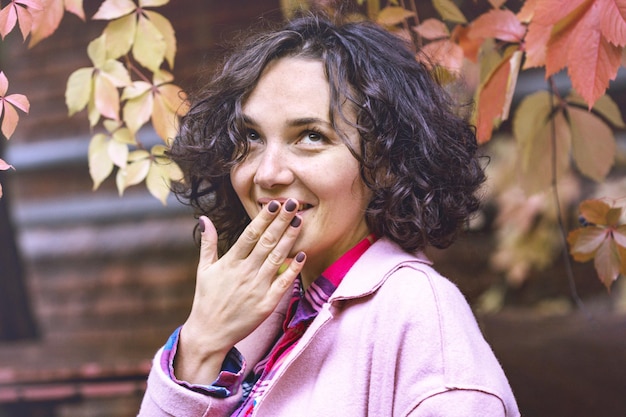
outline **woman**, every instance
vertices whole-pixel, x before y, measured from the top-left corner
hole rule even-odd
[[[255,37],[226,60],[220,73],[194,99],[170,154],[187,175],[184,195],[200,214],[201,249],[196,291],[189,317],[157,354],[140,414],[146,416],[516,416],[519,412],[504,373],[481,334],[466,301],[455,286],[435,272],[421,252],[426,246],[447,247],[479,205],[475,193],[484,180],[472,128],[454,113],[448,98],[401,40],[370,23],[355,23],[337,26],[319,17],[304,17],[289,23],[285,28]]]

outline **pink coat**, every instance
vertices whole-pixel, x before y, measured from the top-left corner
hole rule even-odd
[[[495,416],[518,417],[519,413],[513,394],[502,369],[479,329],[469,306],[457,287],[436,272],[425,258],[408,254],[386,239],[379,239],[355,264],[288,357],[280,375],[276,377],[258,406],[255,415],[268,417],[321,416],[409,416],[413,417],[430,416],[461,417]],[[163,373],[158,363],[161,355],[158,351],[139,416],[228,416],[234,410],[241,394],[225,399],[212,398],[178,386]],[[253,367],[280,329],[284,302],[267,321],[237,347],[246,359],[248,370]]]

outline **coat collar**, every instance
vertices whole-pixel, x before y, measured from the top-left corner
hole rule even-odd
[[[390,274],[392,272],[407,263],[415,262],[429,265],[433,263],[421,252],[413,254],[408,253],[401,249],[398,245],[386,238],[380,238],[361,256],[346,275],[338,287],[330,298],[329,302],[366,296],[376,291],[384,282]]]

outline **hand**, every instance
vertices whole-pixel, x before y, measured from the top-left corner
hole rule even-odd
[[[305,261],[305,253],[299,252],[285,271],[277,275],[279,269],[287,258],[301,230],[301,220],[297,215],[293,200],[287,200],[283,206],[274,201],[267,205],[252,221],[229,251],[218,260],[217,253],[217,233],[214,226],[207,217],[200,217],[202,233],[200,256],[195,294],[191,312],[181,331],[175,366],[176,377],[191,383],[209,384],[214,381],[218,374],[225,356],[234,345],[248,335],[270,315],[302,269]]]

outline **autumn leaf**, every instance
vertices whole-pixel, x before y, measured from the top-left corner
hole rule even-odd
[[[579,204],[579,209],[580,213],[587,223],[589,224],[605,226],[617,226],[622,213],[622,207],[613,207],[602,200],[594,199],[592,200],[585,200]]]
[[[437,11],[443,20],[458,23],[467,23],[467,20],[461,11],[455,3],[451,0],[433,0],[432,3],[434,7]]]
[[[458,44],[464,52],[464,56],[469,60],[475,63],[478,61],[478,56],[483,40],[479,39],[472,38],[469,36],[470,30],[468,26],[462,25],[456,25],[451,34],[450,39],[454,42]]]
[[[610,127],[599,118],[590,112],[576,107],[568,106],[567,111],[570,123],[572,135],[572,152],[573,158],[580,172],[586,176],[598,182],[604,180],[614,163],[616,151],[616,145],[613,133]]]
[[[429,40],[434,40],[442,38],[447,38],[451,35],[445,23],[438,19],[432,18],[428,18],[418,25],[413,27],[413,30],[417,33],[422,37]]]
[[[522,56],[522,51],[511,49],[504,56],[501,61],[486,79],[480,85],[477,92],[477,103],[476,118],[477,136],[479,143],[484,143],[490,140],[494,125],[499,125],[500,121],[507,120],[511,102],[515,88]]]
[[[425,58],[425,62],[429,67],[438,66],[442,67],[451,73],[456,75],[460,74],[462,68],[464,55],[463,49],[455,43],[448,40],[438,40],[436,41],[430,42],[421,48],[420,52]]]
[[[495,38],[507,42],[520,43],[524,37],[526,32],[526,28],[518,19],[514,13],[509,10],[495,10],[495,9],[481,15],[471,23],[469,36],[475,38]]]
[[[626,46],[626,2],[622,0],[605,0],[605,6],[602,11],[600,27],[603,36],[614,45],[623,47]]]
[[[54,33],[58,27],[66,11],[74,14],[84,21],[85,17],[82,0],[42,0],[42,9],[38,10],[32,10],[31,12],[33,19],[29,48],[31,48],[41,41]]]
[[[610,81],[614,79],[620,65],[622,48],[618,46],[626,42],[626,37],[621,40],[623,19],[619,18],[610,19],[606,17],[609,9],[613,11],[620,8],[612,0],[555,0],[536,3],[533,18],[526,41],[528,62],[527,67],[539,65],[543,62],[545,56],[546,78],[566,67],[573,86],[581,95],[590,108],[594,102],[603,95]],[[610,28],[602,27],[610,23],[617,26]],[[604,37],[605,33],[611,37],[612,43]]]
[[[138,184],[144,180],[148,174],[151,164],[150,153],[144,150],[136,150],[129,153],[127,166],[119,169],[116,176],[116,183],[120,197],[128,187]]]
[[[3,71],[0,71],[0,112],[1,124],[0,129],[5,138],[9,140],[14,132],[19,121],[19,116],[15,108],[17,108],[26,113],[28,113],[31,105],[25,95],[19,94],[6,95],[9,84],[8,80]]]
[[[609,291],[613,282],[616,280],[620,273],[621,265],[622,264],[616,244],[610,233],[606,233],[606,237],[596,252],[594,259],[594,266],[601,281]]]
[[[387,6],[380,11],[375,22],[383,26],[394,26],[402,23],[406,19],[414,16],[416,14],[402,7],[398,6]]]
[[[130,84],[130,76],[125,66],[120,62],[108,56],[104,36],[100,36],[91,42],[88,47],[88,54],[94,66],[86,68],[81,68],[73,72],[69,77],[66,89],[66,103],[70,116],[83,109],[85,105],[89,105],[89,114],[90,126],[94,126],[98,122],[100,115],[115,120],[119,120],[119,113],[120,101],[118,89]]]
[[[519,145],[519,152],[520,184],[529,195],[546,190],[552,183],[553,179],[551,173],[556,170],[557,181],[564,175],[569,166],[571,143],[570,129],[562,112],[553,112],[554,105],[548,92],[542,91],[526,96],[519,105],[513,119],[513,133]],[[553,143],[557,145],[553,150]],[[552,165],[556,159],[556,166]]]
[[[11,0],[0,12],[0,35],[4,41],[5,36],[13,30],[16,24],[18,24],[23,38],[25,40],[31,31],[33,20],[32,11],[40,10],[43,8],[41,0]]]

